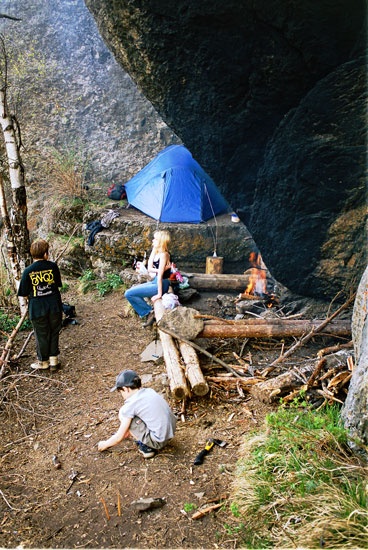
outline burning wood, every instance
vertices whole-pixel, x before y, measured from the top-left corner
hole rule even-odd
[[[268,271],[259,252],[250,252],[249,261],[251,267],[243,273],[247,280],[247,284],[245,290],[239,294],[235,301],[235,303],[252,300],[253,301],[261,301],[266,302],[266,307],[272,307],[278,303],[278,298],[274,292],[275,282]]]
[[[267,282],[267,269],[263,261],[260,253],[256,252],[251,252],[249,258],[249,262],[252,267],[245,272],[245,275],[248,275],[249,281],[244,293],[244,295],[255,295],[262,296],[268,293],[266,292]]]

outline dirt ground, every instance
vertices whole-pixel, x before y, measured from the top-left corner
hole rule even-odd
[[[117,291],[102,298],[90,293],[83,296],[71,289],[62,298],[76,307],[78,325],[69,324],[62,331],[60,340],[62,367],[56,374],[45,371],[32,372],[28,365],[35,359],[33,338],[21,358],[12,368],[9,390],[0,411],[1,439],[0,546],[7,548],[22,547],[37,548],[234,548],[238,546],[236,531],[237,520],[231,513],[227,497],[234,482],[234,472],[243,434],[261,426],[270,407],[246,395],[242,396],[236,391],[228,392],[213,385],[206,397],[193,397],[186,403],[185,414],[181,414],[183,403],[171,399],[163,360],[141,362],[141,354],[156,337],[156,329],[143,329],[138,318],[131,316],[122,321],[117,315],[123,304],[122,293]],[[98,440],[108,438],[118,427],[118,410],[122,403],[117,393],[109,393],[117,374],[125,368],[133,368],[141,375],[143,384],[163,393],[179,419],[175,437],[166,448],[151,459],[145,459],[139,454],[133,441],[127,440],[111,450],[100,453],[97,449]],[[252,342],[217,341],[212,352],[221,353],[226,362],[234,364],[233,351],[251,359],[255,368],[265,366],[280,354],[280,344]],[[194,459],[210,437],[227,441],[226,448],[214,447],[200,466],[193,466]],[[132,503],[140,498],[162,498],[164,506],[139,513]],[[203,297],[191,306],[204,313],[219,314],[215,298]],[[196,520],[191,518],[195,511],[222,501],[224,505]],[[221,368],[202,355],[204,373]],[[17,347],[21,347],[26,335],[22,331]],[[62,467],[55,468],[53,456],[58,457]],[[74,471],[78,473],[73,485],[71,477]],[[313,353],[308,349],[301,352],[305,355]]]

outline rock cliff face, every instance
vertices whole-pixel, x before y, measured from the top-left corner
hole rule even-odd
[[[330,298],[340,291],[357,284],[366,264],[364,223],[365,213],[365,119],[364,115],[365,69],[363,54],[365,42],[365,1],[293,0],[289,1],[217,0],[120,0],[84,0],[94,17],[101,34],[117,60],[128,72],[162,117],[214,179],[250,230],[275,278],[296,292],[312,296]]]
[[[56,0],[14,0],[6,5],[3,10],[7,15],[17,17],[18,21],[0,17],[0,31],[4,39],[8,58],[9,80],[8,100],[10,109],[15,113],[20,124],[23,146],[21,153],[26,170],[27,192],[29,196],[40,194],[40,209],[44,206],[45,194],[38,188],[45,186],[46,190],[53,185],[50,167],[50,158],[55,150],[60,157],[73,157],[83,165],[86,184],[96,184],[106,191],[111,182],[126,182],[164,147],[181,141],[162,120],[149,102],[137,88],[129,76],[114,58],[99,34],[94,20],[82,0],[70,0],[63,2]]]

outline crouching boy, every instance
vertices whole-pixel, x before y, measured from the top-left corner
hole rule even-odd
[[[153,388],[142,388],[140,378],[134,370],[126,370],[117,375],[116,384],[110,391],[118,391],[124,400],[124,404],[119,411],[120,428],[107,440],[98,442],[98,450],[103,451],[110,447],[115,446],[123,440],[131,436],[135,439],[139,452],[146,458],[152,458],[174,436],[176,425],[176,419],[167,402]]]

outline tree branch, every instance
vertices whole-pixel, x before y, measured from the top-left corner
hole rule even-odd
[[[311,339],[318,332],[322,331],[331,321],[351,304],[355,297],[356,293],[354,293],[346,302],[324,321],[317,327],[312,329],[309,333],[304,336],[290,348],[284,354],[280,356],[274,361],[262,372],[262,376],[266,376],[272,372],[280,362],[284,361],[288,357],[295,351]]]

